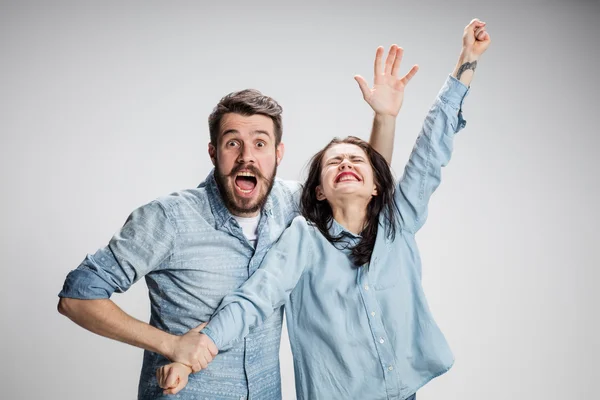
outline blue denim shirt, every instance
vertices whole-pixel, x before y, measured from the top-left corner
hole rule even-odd
[[[150,324],[164,331],[179,335],[209,319],[225,295],[241,285],[259,266],[267,251],[297,214],[300,190],[300,184],[277,179],[265,205],[259,223],[256,250],[247,240],[238,224],[223,204],[212,171],[204,182],[197,188],[176,193],[156,200],[135,210],[107,246],[86,257],[79,267],[68,275],[59,296],[82,299],[109,298],[113,292],[124,292],[140,278],[145,277],[149,293],[151,308]],[[237,400],[247,398],[272,400],[281,399],[281,388],[279,362],[279,349],[283,310],[279,309],[241,342],[218,354],[208,368],[190,376],[188,386],[178,394],[178,399]],[[145,351],[139,386],[139,399],[153,399],[172,398],[163,395],[155,376],[156,368],[170,362],[160,354]]]
[[[453,356],[445,339],[430,313],[421,283],[421,263],[414,235],[426,220],[428,200],[440,183],[441,169],[450,159],[454,135],[465,126],[460,109],[468,88],[450,76],[429,112],[404,172],[395,190],[395,199],[399,207],[398,230],[393,240],[381,215],[375,246],[369,264],[357,269],[349,257],[350,249],[333,245],[310,223],[299,215],[266,256],[261,266],[244,285],[226,297],[204,331],[220,349],[227,349],[251,329],[268,319],[274,310],[285,304],[286,316],[294,360],[297,398],[310,400],[353,399],[407,399],[431,379],[447,371],[453,365]],[[351,247],[360,239],[333,220],[329,231],[334,237],[342,233]]]

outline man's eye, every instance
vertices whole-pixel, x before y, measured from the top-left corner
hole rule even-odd
[[[237,147],[238,145],[239,144],[235,141],[230,141],[226,143],[226,146],[229,147]]]
[[[260,141],[256,143],[256,146],[260,148],[262,148],[266,146],[266,144],[264,142]]]

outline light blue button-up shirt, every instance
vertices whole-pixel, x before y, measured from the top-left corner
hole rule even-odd
[[[237,222],[223,204],[212,171],[199,188],[176,193],[156,200],[134,211],[107,246],[88,256],[77,269],[69,273],[59,296],[82,299],[94,299],[109,298],[113,292],[123,292],[144,276],[148,287],[151,307],[150,324],[164,331],[180,335],[210,318],[225,295],[241,285],[259,266],[267,251],[297,214],[300,190],[297,183],[277,180],[261,212],[256,249],[249,243]],[[188,386],[177,395],[178,399],[238,400],[242,399],[281,400],[281,390],[279,359],[279,349],[283,310],[280,309],[268,318],[243,341],[218,354],[208,368],[190,376]],[[170,362],[160,354],[145,351],[139,386],[139,399],[160,399],[173,397],[163,395],[155,376],[156,368]]]
[[[468,88],[453,77],[449,77],[428,114],[402,177],[395,190],[395,200],[399,208],[398,231],[393,240],[388,233],[385,219],[381,217],[374,250],[369,264],[358,269],[349,258],[350,249],[330,243],[316,228],[302,217],[297,217],[266,256],[261,266],[244,285],[226,297],[204,331],[220,349],[226,349],[268,318],[274,310],[285,304],[286,316],[294,359],[297,398],[306,400],[359,399],[407,399],[431,379],[447,371],[453,365],[453,356],[445,339],[430,313],[421,283],[421,263],[414,235],[426,220],[428,200],[440,183],[441,169],[450,159],[454,135],[465,126],[460,109]],[[351,246],[361,239],[333,221],[329,230],[332,236],[343,234]]]

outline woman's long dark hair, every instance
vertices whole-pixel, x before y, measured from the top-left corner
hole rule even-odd
[[[386,233],[393,239],[396,233],[397,217],[397,206],[394,200],[395,182],[389,166],[383,156],[373,149],[369,143],[359,138],[353,136],[349,136],[343,139],[335,138],[311,158],[308,176],[302,191],[300,209],[303,216],[314,224],[325,237],[334,244],[344,241],[343,234],[332,238],[328,229],[331,225],[333,217],[332,209],[327,201],[318,201],[316,195],[316,189],[320,182],[324,154],[332,146],[338,144],[351,144],[360,147],[366,154],[373,169],[374,179],[378,195],[373,197],[367,207],[366,220],[361,234],[362,238],[358,244],[351,249],[351,257],[354,264],[359,267],[369,262],[374,248],[378,227],[380,213],[383,212],[388,231]]]

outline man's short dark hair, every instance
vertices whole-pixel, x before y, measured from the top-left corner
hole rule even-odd
[[[208,119],[210,136],[211,143],[216,146],[222,118],[226,113],[236,113],[245,116],[250,116],[258,114],[266,116],[271,118],[274,124],[275,146],[281,142],[282,132],[282,108],[273,98],[263,95],[260,91],[253,89],[247,89],[240,91],[231,93],[222,98],[213,110]]]

